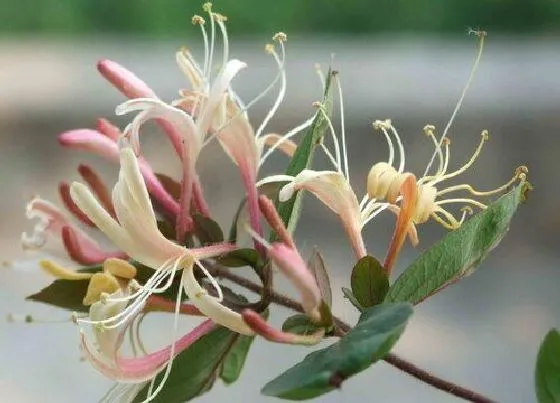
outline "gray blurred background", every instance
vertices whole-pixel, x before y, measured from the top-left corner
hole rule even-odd
[[[283,132],[314,113],[310,103],[320,98],[320,85],[313,68],[316,62],[327,68],[334,52],[333,66],[340,71],[345,97],[346,120],[352,183],[360,194],[365,188],[365,177],[372,164],[387,157],[385,141],[370,128],[372,120],[391,118],[406,143],[408,168],[421,175],[432,150],[421,129],[429,122],[442,130],[455,105],[476,54],[476,38],[465,35],[469,26],[490,32],[479,71],[452,130],[452,167],[464,164],[478,143],[480,130],[489,129],[490,139],[477,163],[462,180],[484,190],[505,182],[518,165],[527,164],[535,190],[513,221],[511,232],[473,276],[419,306],[396,352],[431,371],[504,402],[534,402],[533,369],[538,345],[550,327],[560,327],[559,214],[560,104],[559,56],[560,3],[549,0],[471,1],[449,0],[409,1],[269,1],[217,2],[215,10],[230,17],[232,55],[250,64],[234,83],[243,99],[252,99],[275,76],[274,64],[262,47],[277,30],[288,33],[287,54],[288,94],[269,130]],[[61,149],[55,138],[60,132],[77,127],[93,127],[96,116],[114,117],[114,107],[124,99],[98,75],[94,64],[101,58],[114,59],[138,74],[165,100],[171,100],[188,84],[174,63],[174,52],[183,45],[200,54],[201,37],[190,24],[191,14],[200,13],[200,3],[179,0],[153,1],[4,0],[0,2],[0,169],[2,223],[0,229],[2,260],[0,295],[2,313],[33,314],[36,318],[65,320],[69,314],[37,304],[24,303],[22,299],[50,281],[36,267],[37,255],[24,255],[19,246],[20,232],[31,227],[24,217],[24,203],[36,194],[55,201],[57,182],[77,179],[76,166],[83,161],[100,169],[111,184],[117,169],[96,157]],[[0,322],[0,385],[3,402],[96,402],[111,383],[79,360],[77,331],[71,323],[31,324]],[[297,240],[307,254],[315,244],[322,250],[332,273],[335,292],[335,311],[350,322],[358,317],[338,290],[347,285],[353,258],[336,219],[321,205],[308,196]],[[457,400],[419,383],[382,362],[345,383],[341,391],[319,398],[317,402],[360,401],[385,402],[449,402]],[[199,401],[273,401],[259,395],[259,387],[308,353],[305,348],[288,348],[257,341],[239,382],[227,388],[219,384]],[[218,147],[211,146],[198,164],[213,211],[226,228],[241,196],[238,174]],[[171,150],[160,133],[144,136],[143,150],[158,171],[177,175],[177,162],[169,158]],[[393,216],[374,221],[365,231],[369,250],[382,258],[392,230]],[[416,250],[407,245],[399,264],[400,270],[446,232],[431,222],[419,228],[421,243]],[[169,337],[155,330],[169,325],[170,317],[152,317],[144,329],[154,348]],[[258,126],[272,99],[258,103],[250,112],[251,120]],[[280,173],[286,161],[280,155],[272,159],[262,173]],[[287,312],[278,308],[272,319],[278,325]],[[48,249],[56,252],[57,244],[51,241]],[[128,121],[114,118],[122,128]]]

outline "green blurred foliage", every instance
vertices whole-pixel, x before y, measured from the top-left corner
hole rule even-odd
[[[235,1],[214,1],[214,9],[230,18],[231,32],[237,34],[268,33],[282,30],[291,33],[303,32],[356,34],[386,32],[456,32],[466,27],[481,28],[495,32],[521,33],[532,32],[546,33],[560,31],[560,1],[556,0],[315,0],[251,0]],[[202,2],[187,0],[0,0],[0,31],[4,34],[36,34],[43,33],[60,35],[91,34],[98,33],[164,36],[184,34],[193,13],[202,14]]]

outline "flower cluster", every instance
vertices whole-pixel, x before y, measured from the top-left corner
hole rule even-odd
[[[282,182],[277,197],[280,202],[288,201],[299,191],[308,191],[339,216],[357,259],[368,255],[361,228],[385,209],[397,215],[396,229],[384,264],[389,273],[407,234],[415,245],[418,241],[416,226],[432,218],[451,230],[459,227],[465,218],[465,213],[458,219],[443,207],[454,202],[485,209],[486,204],[473,198],[502,192],[526,171],[519,168],[511,180],[492,191],[479,192],[466,183],[443,188],[440,183],[459,175],[472,165],[487,138],[487,132],[471,159],[458,170],[449,171],[449,142],[445,136],[438,142],[433,127],[427,126],[425,131],[435,146],[436,171],[429,175],[430,164],[420,179],[405,170],[405,155],[401,138],[389,120],[375,122],[373,127],[383,133],[389,146],[389,161],[375,163],[367,176],[367,194],[359,199],[350,183],[340,79],[334,74],[331,80],[338,89],[342,126],[338,135],[325,105],[316,102],[316,114],[285,134],[267,133],[266,129],[282,102],[286,91],[285,50],[287,38],[284,33],[277,33],[265,49],[276,65],[277,73],[268,86],[250,102],[243,102],[232,88],[233,79],[248,66],[242,61],[230,58],[225,16],[214,12],[211,3],[204,4],[205,17],[193,16],[192,23],[200,27],[204,44],[203,62],[199,64],[187,49],[176,52],[177,64],[187,77],[191,87],[180,91],[177,99],[166,103],[147,84],[116,62],[103,60],[98,63],[99,73],[129,99],[116,107],[116,115],[136,114],[122,131],[105,119],[99,119],[95,129],[77,129],[60,134],[59,141],[62,146],[94,153],[118,165],[119,173],[111,192],[91,167],[82,164],[78,170],[84,181],[58,185],[61,199],[69,215],[48,201],[36,197],[27,205],[27,217],[37,220],[33,233],[23,235],[22,242],[27,249],[42,247],[49,235],[61,239],[70,258],[79,265],[99,267],[97,271],[68,269],[50,260],[41,261],[41,267],[57,279],[89,281],[82,303],[90,308],[87,317],[77,316],[84,356],[96,369],[122,385],[112,390],[109,398],[120,401],[138,392],[147,382],[151,382],[146,401],[152,400],[164,386],[175,356],[220,325],[242,335],[260,335],[274,342],[294,344],[315,344],[332,330],[332,319],[323,293],[271,200],[258,193],[264,183]],[[234,306],[226,301],[222,284],[212,271],[215,262],[240,248],[235,242],[193,243],[198,219],[210,219],[211,213],[196,171],[196,162],[206,145],[216,140],[237,167],[245,190],[248,219],[244,226],[254,241],[254,251],[261,263],[255,269],[264,281],[272,272],[271,267],[278,268],[300,293],[303,310],[317,330],[303,335],[281,331],[270,326],[251,304]],[[291,157],[298,148],[291,138],[310,126],[315,119],[325,122],[332,140],[330,149],[323,140],[319,145],[335,168],[328,171],[305,169],[294,175],[275,175],[259,178],[259,168],[276,149]],[[182,167],[176,193],[156,174],[141,153],[140,131],[147,120],[155,120],[171,143]],[[147,352],[139,336],[139,327],[144,314],[155,309],[173,313],[170,344],[154,352]],[[263,121],[255,128],[249,119],[249,109],[276,88],[278,94]],[[177,334],[180,313],[204,317],[202,323],[183,336]],[[106,250],[87,233],[99,231],[111,241],[115,249]],[[125,356],[122,349],[126,333],[130,334],[134,357]],[[441,198],[454,191],[467,191],[472,197]],[[219,36],[222,44],[221,59],[216,69],[215,60]],[[263,220],[275,235],[271,241],[266,240]],[[139,280],[139,268],[149,271],[147,279]],[[163,231],[164,224],[172,224],[172,231]],[[163,375],[156,386],[156,375],[161,371]],[[94,342],[86,332],[90,326]]]

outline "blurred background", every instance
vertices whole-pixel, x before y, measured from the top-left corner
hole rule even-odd
[[[371,127],[372,120],[391,118],[402,136],[407,152],[407,168],[421,175],[432,150],[421,129],[429,122],[442,130],[458,100],[476,54],[477,38],[466,35],[469,28],[487,30],[486,49],[474,82],[451,131],[453,167],[462,165],[472,155],[483,129],[488,129],[491,137],[476,165],[462,179],[484,190],[507,181],[518,164],[528,165],[535,190],[513,221],[511,232],[474,275],[419,306],[396,351],[420,366],[503,402],[533,403],[533,370],[538,345],[550,327],[560,326],[559,255],[560,139],[560,50],[560,3],[553,0],[450,0],[394,1],[385,0],[273,1],[246,0],[242,2],[215,2],[214,10],[228,16],[232,56],[248,62],[249,67],[235,80],[235,88],[246,101],[254,98],[276,74],[273,61],[263,48],[277,30],[288,33],[287,56],[288,92],[284,103],[268,129],[282,133],[313,114],[312,102],[320,99],[321,89],[314,64],[339,69],[345,96],[346,125],[353,187],[363,192],[366,174],[373,163],[387,158],[387,144]],[[115,106],[125,99],[96,73],[96,61],[105,57],[120,62],[150,84],[162,99],[172,101],[188,82],[174,63],[174,52],[184,45],[200,56],[202,39],[190,22],[192,14],[202,14],[200,2],[181,0],[40,0],[0,1],[0,181],[2,185],[0,243],[2,265],[0,295],[2,313],[33,314],[36,318],[65,320],[69,314],[22,300],[50,281],[37,268],[38,255],[25,255],[18,244],[21,232],[33,226],[25,220],[24,205],[35,194],[57,201],[57,182],[77,180],[76,166],[84,161],[100,169],[111,184],[117,169],[98,158],[60,148],[55,138],[60,132],[77,127],[94,127],[96,116],[110,117],[123,128],[129,118],[113,119]],[[79,360],[77,331],[72,323],[32,324],[0,322],[0,384],[3,402],[97,402],[111,383]],[[305,252],[318,245],[332,271],[335,294],[335,313],[352,322],[358,317],[338,290],[348,285],[352,256],[337,220],[309,196],[296,238]],[[321,397],[317,402],[360,401],[383,402],[450,402],[456,399],[419,383],[382,362],[345,383],[341,391]],[[260,386],[307,355],[306,348],[289,348],[256,342],[240,381],[229,388],[218,384],[198,401],[273,401],[259,395]],[[217,147],[211,145],[198,165],[214,212],[227,229],[241,194],[237,172]],[[177,175],[177,162],[168,157],[171,151],[160,133],[144,136],[143,150],[158,171]],[[392,216],[374,221],[366,230],[368,249],[382,258],[392,230]],[[431,222],[420,227],[421,244],[415,250],[408,245],[399,263],[400,270],[446,232]],[[155,317],[144,329],[153,343],[165,336],[155,331],[171,321],[168,317]],[[273,95],[251,108],[250,117],[257,126],[273,101]],[[273,158],[262,173],[281,173],[286,161],[280,156]],[[286,312],[278,308],[272,318],[278,325]],[[48,249],[56,251],[56,242],[49,242]]]

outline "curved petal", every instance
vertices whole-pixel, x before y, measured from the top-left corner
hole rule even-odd
[[[359,259],[367,254],[361,233],[363,224],[361,219],[360,208],[357,198],[349,183],[341,173],[332,171],[323,171],[303,170],[289,183],[280,190],[279,197],[279,201],[286,201],[290,199],[296,191],[303,189],[312,193],[324,204],[339,216],[346,231],[356,255]]]
[[[246,63],[236,59],[231,59],[227,63],[215,79],[209,93],[207,101],[197,122],[197,127],[202,135],[206,135],[211,127],[214,115],[218,107],[223,100],[223,96],[229,88],[231,82],[238,72],[247,66]]]
[[[107,80],[124,95],[130,98],[155,97],[155,94],[144,81],[140,79],[133,73],[119,64],[113,61],[106,59],[98,61],[97,66],[98,70],[101,74]]]
[[[185,270],[183,282],[183,287],[191,302],[205,315],[210,318],[215,322],[232,330],[241,334],[250,335],[254,334],[250,328],[242,319],[240,314],[235,312],[221,304],[218,299],[208,294],[206,290],[200,286],[194,275],[193,266],[182,269]]]

